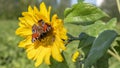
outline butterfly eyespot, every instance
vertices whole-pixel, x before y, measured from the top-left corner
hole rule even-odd
[[[32,42],[35,42],[37,40],[34,38],[32,38]]]
[[[36,30],[32,29],[32,32],[35,33],[35,31]]]

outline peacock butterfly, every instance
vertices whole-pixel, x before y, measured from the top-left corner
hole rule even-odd
[[[47,33],[51,31],[52,29],[51,25],[49,25],[46,23],[45,23],[42,19],[38,21],[38,25],[34,24],[32,27],[32,40],[33,44],[36,40],[40,40],[44,38],[47,34]]]

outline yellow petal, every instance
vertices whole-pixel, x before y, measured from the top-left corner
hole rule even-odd
[[[47,52],[48,51],[46,55],[45,56],[45,63],[49,65],[51,64],[50,61],[51,52],[51,48],[47,48]]]
[[[52,20],[51,24],[53,27],[54,29],[55,27],[58,23],[56,22],[57,14],[55,14],[52,16]]]
[[[28,12],[34,13],[33,12],[33,10],[31,6],[28,7]]]
[[[35,13],[39,13],[39,11],[35,5],[34,7],[34,11]]]
[[[29,45],[24,48],[26,48],[26,52],[28,52],[34,48],[34,43],[31,45]]]
[[[21,27],[25,27],[28,26],[29,27],[24,18],[25,17],[19,17],[20,22],[19,23],[20,28]]]
[[[33,14],[29,12],[22,12],[22,15],[25,16],[32,16]]]
[[[22,12],[22,15],[25,16],[31,16],[31,13],[27,12]]]
[[[33,10],[31,6],[28,7],[28,12],[22,12],[22,15],[25,16],[29,16],[33,15]]]
[[[62,40],[57,36],[56,37],[56,38],[55,42],[57,46],[63,50],[67,49],[66,48]]]
[[[54,14],[52,17],[52,23],[51,23],[54,29],[56,29],[63,28],[63,22],[60,18],[59,20],[57,14]],[[60,28],[58,28],[58,27],[59,27]]]
[[[25,16],[23,17],[19,17],[20,22],[19,25],[21,27],[32,27],[33,25],[34,23],[35,25],[35,21],[33,20],[34,19],[29,16]]]
[[[41,52],[43,48],[42,46],[37,47],[39,48],[35,48],[37,49],[35,57],[34,56],[33,60],[36,60]]]
[[[21,27],[25,27],[27,25],[25,23],[19,22],[19,26]]]
[[[28,52],[26,49],[27,53],[28,60],[29,59],[34,59],[35,55],[36,55],[37,49],[36,49],[33,47],[29,47],[29,48]],[[33,44],[33,46],[34,46],[34,45]]]
[[[64,28],[59,29],[61,30],[57,30],[60,32],[55,33],[62,39],[67,40],[68,39],[66,33],[67,35],[67,30]]]
[[[34,19],[29,16],[25,16],[24,18],[26,19],[24,19],[27,24],[31,27],[35,24],[35,21],[33,20]]]
[[[22,12],[22,14],[24,17],[28,17],[32,19],[34,22],[35,23],[39,22],[38,21],[38,19],[34,16],[36,15],[34,11],[33,10],[30,12]]]
[[[47,14],[48,20],[50,23],[50,16],[51,10],[51,6],[49,6],[48,11],[48,16]],[[49,24],[49,23],[48,22],[48,24]]]
[[[47,9],[43,1],[40,5],[40,13],[43,14],[47,17]]]
[[[40,48],[42,47],[36,48],[34,42],[33,45],[30,45],[26,46],[27,57],[30,59],[36,60],[36,56],[39,55],[39,54],[41,50]]]
[[[56,60],[60,62],[64,61],[63,60],[63,59],[60,53],[60,50],[56,45],[55,43],[52,47],[52,57]]]
[[[23,47],[24,48],[28,45],[34,44],[31,42],[31,36],[28,36],[27,38],[19,43],[19,47]]]
[[[16,34],[21,36],[24,37],[32,35],[32,28],[24,27],[20,27],[16,30]]]
[[[37,67],[42,63],[46,54],[46,52],[47,52],[45,47],[43,47],[36,60],[35,65]]]
[[[42,19],[41,18],[40,13],[36,6],[34,6],[34,17],[38,20]],[[39,18],[39,16],[40,16],[40,17]]]

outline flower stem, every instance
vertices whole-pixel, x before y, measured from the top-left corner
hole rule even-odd
[[[120,0],[116,0],[119,13],[120,13]]]
[[[113,48],[115,47],[111,47],[111,48],[117,56],[118,54],[119,56],[118,52]]]
[[[69,39],[68,40],[65,44],[66,47],[70,42],[77,40],[79,40],[81,39],[77,37],[73,37]]]
[[[108,50],[108,53],[114,57],[120,62],[120,56],[115,54],[115,53],[110,50]]]
[[[75,37],[68,33],[67,32],[67,36],[70,38],[68,40],[65,44],[66,47],[70,42],[77,40],[81,40],[80,39],[79,37]]]

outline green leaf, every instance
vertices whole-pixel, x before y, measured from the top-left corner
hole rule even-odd
[[[107,14],[100,9],[95,6],[91,5],[92,4],[84,3],[80,2],[80,3],[73,5],[72,8],[67,8],[64,12],[64,17],[65,15],[64,22],[66,23],[70,22],[69,23],[84,24],[90,24],[96,21],[97,20],[102,18],[108,16]]]
[[[107,52],[106,54],[99,59],[98,59],[96,63],[94,64],[95,68],[109,68],[109,60],[110,56]]]
[[[67,36],[70,38],[74,38],[71,34],[67,33]]]
[[[86,47],[90,45],[92,45],[93,41],[94,41],[95,37],[89,36],[89,35],[85,33],[82,33],[79,35],[80,41],[78,48],[82,48]]]
[[[81,48],[85,55],[86,57],[88,55],[90,48],[91,47],[93,42],[95,39],[95,37],[89,36],[89,35],[85,33],[81,33],[79,36],[80,40],[78,47],[79,48]]]
[[[85,33],[88,34],[89,36],[92,36],[92,37],[97,37],[101,32],[103,32],[104,30],[116,30],[116,23],[117,23],[117,19],[116,18],[111,19],[110,21],[107,22],[103,22],[103,21],[97,21],[94,24],[88,25],[87,26],[83,26],[83,25],[73,25],[73,24],[65,23],[65,25],[70,34],[72,34],[73,36],[76,36],[79,35],[80,33]],[[70,27],[70,26],[72,26]],[[72,28],[71,28],[72,27]]]
[[[102,32],[105,30],[115,30],[116,22],[117,24],[117,20],[118,19],[114,18],[112,19],[106,23],[102,21],[97,21],[93,24],[86,26],[81,27],[84,29],[82,31],[86,33],[91,36],[96,37]]]
[[[94,40],[93,44],[87,57],[85,60],[85,68],[88,68],[89,67],[93,64],[99,59],[103,56],[110,46],[112,42],[113,42],[117,35],[117,33],[115,31],[111,30],[107,30],[103,32],[95,39],[95,42]]]
[[[51,59],[52,65],[51,63],[50,68],[68,68],[68,66],[65,60],[63,62],[59,62],[55,60],[52,58]]]

